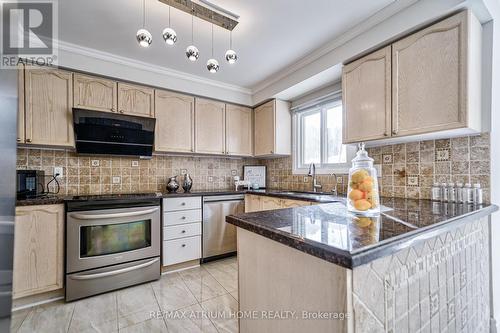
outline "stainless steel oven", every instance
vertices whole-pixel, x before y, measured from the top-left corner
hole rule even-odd
[[[66,242],[66,300],[72,300],[159,278],[160,274],[160,246],[161,212],[159,200],[125,200],[121,199],[119,203],[112,200],[92,200],[72,202],[68,202],[67,207]]]

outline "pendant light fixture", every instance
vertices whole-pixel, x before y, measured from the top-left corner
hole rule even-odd
[[[145,0],[143,0],[143,21],[142,28],[138,30],[136,34],[136,38],[140,46],[145,47],[145,48],[150,46],[152,42],[152,37],[151,33],[147,30],[145,28]]]
[[[226,51],[225,56],[226,61],[230,64],[234,64],[237,61],[238,57],[236,53],[232,48],[232,31],[230,31],[230,46],[228,50]]]
[[[192,14],[192,24],[191,45],[187,47],[186,51],[186,55],[189,60],[194,62],[195,61],[199,58],[199,51],[197,47],[193,45],[194,27],[194,14]]]
[[[168,27],[164,29],[162,34],[164,40],[167,45],[173,45],[176,43],[177,39],[177,35],[175,31],[171,27],[171,6],[169,6],[169,12]]]
[[[208,69],[210,73],[216,73],[219,69],[219,64],[215,58],[214,60],[213,43],[213,22],[212,25],[212,45],[212,58],[210,58],[207,62],[207,69]]]

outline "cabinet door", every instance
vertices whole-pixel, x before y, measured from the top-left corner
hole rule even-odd
[[[63,278],[64,270],[63,261],[64,255],[63,251],[64,237],[64,205],[45,205],[41,206],[16,207],[16,215],[14,241],[13,295],[14,298],[29,296],[35,294],[63,288]]]
[[[229,155],[252,156],[253,152],[252,128],[252,109],[245,107],[228,104],[226,104],[226,151]]]
[[[73,120],[72,117],[72,104],[73,100],[72,93],[72,73],[60,70],[48,68],[32,68],[26,69],[25,76],[25,113],[26,143],[44,145],[67,146],[74,146]]]
[[[392,83],[393,87],[393,136],[400,136],[445,130],[464,127],[466,119],[466,106],[467,98],[466,85],[467,51],[466,12],[462,12],[416,33],[393,44],[392,51],[393,75]]]
[[[343,88],[344,136],[343,141],[347,143],[384,138],[390,136],[391,128],[391,46],[388,46],[343,67],[342,82]]]
[[[200,153],[215,154],[225,154],[225,104],[223,103],[211,100],[196,98],[195,103],[195,142],[196,152]]]
[[[24,76],[25,74],[23,65],[18,65],[18,102],[17,125],[17,143],[25,143],[25,97]]]
[[[261,204],[261,209],[262,211],[269,210],[280,209],[281,207],[281,199],[273,197],[263,196],[260,198]]]
[[[307,201],[298,200],[290,199],[282,199],[281,203],[281,207],[283,208],[287,208],[298,207],[307,206],[311,205],[311,203]]]
[[[156,120],[155,141],[155,150],[166,152],[194,152],[194,97],[161,90],[155,90],[155,116]]]
[[[118,82],[118,109],[120,113],[131,115],[149,117],[154,117],[154,89],[140,86]]]
[[[254,134],[255,142],[255,156],[262,156],[274,154],[275,148],[275,115],[274,100],[262,105],[256,108],[254,116],[255,116]]]
[[[245,195],[245,211],[246,213],[250,212],[254,212],[261,211],[261,205],[260,196],[254,195]]]
[[[74,82],[73,86],[74,92],[74,107],[108,112],[117,112],[117,83],[111,80],[75,73],[74,76]]]

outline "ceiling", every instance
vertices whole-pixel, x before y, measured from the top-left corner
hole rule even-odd
[[[239,60],[235,65],[229,65],[224,60],[224,54],[229,45],[229,32],[214,25],[214,55],[221,65],[220,71],[214,75],[208,72],[205,65],[210,56],[210,24],[195,18],[194,44],[200,49],[200,59],[193,64],[184,56],[184,50],[191,42],[191,16],[172,7],[171,12],[171,25],[177,32],[178,40],[175,46],[169,47],[162,41],[161,32],[168,24],[168,7],[156,0],[146,0],[146,27],[153,35],[153,44],[148,49],[139,47],[135,39],[136,30],[142,26],[142,0],[65,0],[59,2],[59,39],[65,42],[117,55],[135,60],[250,89],[255,87],[301,59],[395,1],[396,0],[316,0],[309,2],[294,0],[212,0],[213,3],[241,16],[238,25],[233,31],[233,48],[238,52]]]

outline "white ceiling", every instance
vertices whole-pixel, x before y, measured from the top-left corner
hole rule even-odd
[[[195,45],[200,49],[200,59],[195,63],[190,62],[184,55],[184,51],[191,41],[191,16],[174,8],[171,9],[172,26],[177,32],[178,40],[175,46],[167,47],[161,38],[161,31],[168,25],[168,7],[156,0],[146,0],[146,27],[153,35],[153,45],[146,49],[139,47],[135,39],[135,33],[142,24],[142,0],[60,0],[59,5],[59,39],[69,43],[106,52],[135,60],[242,87],[252,89],[320,47],[366,19],[378,11],[394,2],[396,0],[316,0],[312,1],[284,0],[213,0],[212,2],[241,16],[238,25],[233,32],[233,48],[238,52],[239,60],[235,65],[229,65],[223,60],[225,52],[229,45],[229,32],[221,28],[214,26],[214,47],[215,57],[221,65],[220,71],[214,75],[207,71],[205,65],[210,55],[210,23],[195,18]]]

